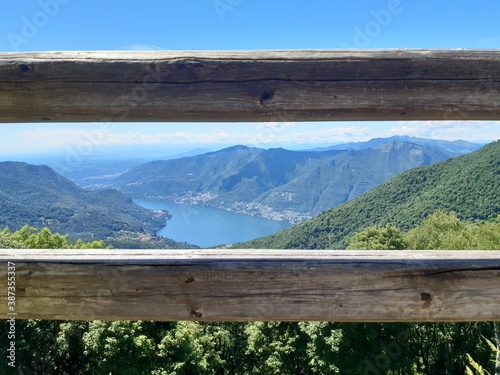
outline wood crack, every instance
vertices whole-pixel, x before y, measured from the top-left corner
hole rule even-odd
[[[460,82],[467,82],[484,84],[485,83],[500,83],[500,78],[415,78],[375,79],[369,78],[351,79],[316,79],[312,78],[302,79],[292,79],[271,77],[269,78],[260,78],[244,80],[213,80],[209,79],[205,80],[181,81],[166,81],[145,83],[136,81],[92,81],[51,79],[29,80],[31,81],[24,80],[4,81],[0,80],[0,84],[22,84],[20,85],[47,83],[74,84],[87,84],[108,85],[119,84],[123,85],[142,86],[146,88],[149,86],[164,85],[176,85],[199,84],[209,83],[210,84],[241,84],[250,83],[273,82],[306,83],[347,83],[351,82],[355,83],[364,82],[368,84],[373,83],[390,83],[401,82],[402,84],[411,82],[412,83],[449,82],[449,83]]]

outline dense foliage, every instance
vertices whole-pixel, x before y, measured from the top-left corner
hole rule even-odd
[[[24,320],[17,322],[17,364],[22,374],[93,375],[153,374],[157,375],[170,374],[339,374],[353,375],[378,374],[436,375],[464,373],[468,354],[489,371],[495,365],[489,362],[494,357],[491,350],[481,336],[493,338],[493,323],[418,324],[340,323],[314,322],[286,323],[282,322],[226,323],[118,321],[48,321]],[[6,342],[5,325],[2,321],[0,340]],[[9,374],[9,369],[5,367],[1,373]]]
[[[484,249],[493,250],[500,250],[500,214],[496,220],[474,223],[461,221],[455,214],[442,211],[438,211],[425,219],[421,224],[407,232],[403,232],[393,226],[378,227],[374,226],[367,228],[355,234],[351,239],[348,249],[378,250],[382,249],[393,250],[409,249],[418,250],[480,250]]]
[[[376,225],[381,226],[396,225],[402,230],[407,230],[417,225],[427,216],[438,210],[454,211],[459,218],[470,221],[491,219],[500,214],[500,141],[496,141],[472,153],[425,167],[413,169],[402,173],[358,198],[323,213],[309,220],[270,236],[234,245],[238,248],[290,248],[311,249],[346,248],[351,236],[361,229]]]
[[[49,228],[44,228],[41,230],[28,226],[24,226],[19,230],[12,232],[8,227],[0,231],[0,248],[4,248],[19,249],[17,248],[32,249],[100,249],[105,247],[104,241],[84,241],[80,240],[74,241],[70,239],[68,235],[63,236],[57,233],[52,233]]]
[[[103,374],[150,374],[154,375],[191,374],[369,374],[431,375],[462,374],[472,358],[485,369],[490,369],[495,365],[488,361],[494,358],[490,347],[482,337],[490,338],[499,345],[500,338],[493,323],[423,324],[358,324],[315,322],[285,323],[271,322],[237,323],[158,322],[130,321],[48,321],[26,320],[17,322],[17,362],[22,374]],[[410,231],[404,232],[394,227],[372,227],[361,231],[353,236],[350,247],[360,249],[438,248],[446,249],[459,244],[465,248],[488,249],[500,249],[500,219],[482,223],[469,223],[461,221],[452,213],[436,212]],[[6,229],[0,232],[0,244],[15,244],[19,247],[100,247],[103,243],[69,243],[67,237],[52,233],[47,229],[38,232],[32,228],[26,227],[14,233]],[[0,329],[0,340],[6,341],[6,322]]]

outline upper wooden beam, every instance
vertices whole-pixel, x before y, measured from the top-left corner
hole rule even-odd
[[[351,322],[413,322],[500,321],[500,251],[314,251],[270,250],[140,250],[0,250],[0,283],[4,289],[0,296],[0,318],[66,319],[143,320],[250,321],[302,321],[309,320]],[[8,278],[15,283],[14,299],[6,293]],[[9,299],[15,302],[14,310],[9,310]]]
[[[500,50],[393,50],[351,51],[334,50],[330,51],[261,51],[191,52],[187,51],[153,52],[78,52],[0,53],[0,122],[55,122],[78,121],[88,122],[167,121],[264,121],[371,120],[500,120]]]

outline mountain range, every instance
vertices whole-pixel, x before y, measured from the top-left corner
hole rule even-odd
[[[460,219],[473,221],[493,219],[500,215],[500,141],[496,141],[474,152],[425,167],[409,170],[398,175],[359,197],[338,207],[326,211],[309,220],[275,234],[244,243],[234,244],[235,248],[267,248],[336,249],[345,248],[351,236],[364,228],[375,225],[382,226],[389,224],[395,225],[404,230],[410,229],[421,222],[425,217],[438,210],[454,211]]]
[[[266,218],[297,223],[328,209],[340,205],[361,195],[390,178],[408,169],[427,165],[457,156],[480,146],[466,142],[457,143],[404,137],[394,137],[389,139],[378,139],[360,144],[346,144],[326,150],[294,151],[280,148],[266,149],[242,146],[235,146],[214,152],[171,160],[159,160],[140,165],[113,179],[108,187],[116,188],[128,195],[138,198],[163,199],[194,205],[203,205]]]
[[[476,150],[485,144],[472,143],[462,140],[451,141],[432,139],[422,138],[407,136],[400,136],[396,135],[396,136],[381,138],[376,138],[363,142],[355,142],[343,143],[323,148],[312,149],[316,151],[335,150],[361,150],[376,147],[389,142],[395,141],[412,143],[423,146],[438,147],[447,151],[460,154],[465,154]]]
[[[51,231],[69,235],[74,239],[79,238],[88,239],[93,238],[105,240],[111,238],[116,239],[120,238],[135,239],[154,237],[154,233],[163,227],[170,214],[163,211],[151,211],[143,208],[133,203],[130,198],[116,190],[87,191],[78,186],[73,182],[63,177],[47,166],[37,166],[19,162],[0,162],[0,229],[7,226],[12,230],[16,230],[25,225],[32,226],[38,228],[48,227]],[[178,245],[172,242],[163,245],[174,247]]]

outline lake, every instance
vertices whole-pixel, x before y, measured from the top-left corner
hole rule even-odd
[[[134,199],[135,203],[145,208],[153,210],[167,210],[173,215],[164,228],[159,231],[158,235],[181,242],[185,242],[203,247],[208,247],[245,241],[271,234],[290,227],[291,223],[270,220],[208,207],[184,205],[173,202],[141,199]]]

